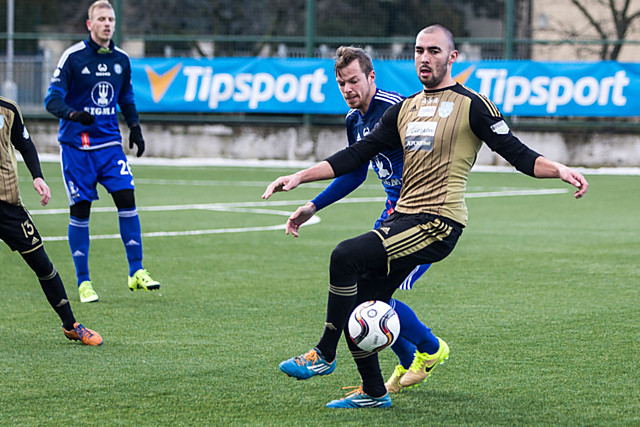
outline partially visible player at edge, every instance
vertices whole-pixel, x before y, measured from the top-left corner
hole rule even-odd
[[[560,163],[545,158],[522,143],[510,130],[498,108],[487,98],[455,82],[451,75],[451,67],[458,55],[451,32],[441,25],[431,25],[417,34],[414,54],[416,72],[425,89],[388,108],[375,129],[359,142],[336,153],[317,165],[287,176],[279,177],[268,186],[262,197],[267,200],[274,192],[292,190],[302,183],[334,178],[359,168],[384,149],[404,148],[403,186],[395,210],[377,229],[340,243],[331,254],[329,292],[324,333],[315,347],[317,358],[309,363],[309,369],[317,376],[335,369],[337,344],[353,307],[364,300],[389,301],[397,287],[386,281],[359,283],[358,278],[367,273],[393,274],[394,270],[441,261],[452,252],[467,222],[467,210],[464,200],[467,178],[483,142],[523,173],[536,178],[557,178],[577,188],[574,195],[577,200],[587,192],[588,184],[582,174]],[[377,352],[355,358],[363,384],[347,397],[329,402],[327,408],[371,408],[392,406],[380,370]],[[425,371],[431,370],[439,360],[435,358],[425,364]],[[348,343],[350,351],[358,351],[354,343]]]
[[[61,319],[64,336],[71,340],[77,340],[86,345],[101,345],[103,341],[100,335],[94,331],[86,328],[75,319],[61,278],[45,251],[41,237],[27,210],[22,203],[19,191],[17,165],[14,148],[20,152],[33,179],[33,187],[41,197],[41,205],[46,207],[51,197],[50,190],[43,178],[37,151],[24,124],[20,110],[16,103],[0,96],[0,237],[13,251],[17,251],[37,276],[48,302]]]
[[[70,220],[68,230],[68,239],[76,270],[79,295],[82,302],[98,302],[98,294],[94,291],[89,272],[89,219],[92,200],[98,200],[97,183],[103,185],[111,195],[118,211],[119,227],[129,267],[128,286],[130,290],[151,290],[160,288],[160,283],[152,279],[141,263],[143,258],[140,222],[135,202],[133,177],[122,144],[117,115],[118,104],[130,130],[129,139],[129,149],[136,145],[138,158],[143,154],[145,147],[131,84],[131,68],[129,59],[126,53],[114,45],[112,38],[115,28],[115,16],[111,4],[106,0],[98,0],[89,7],[86,25],[91,34],[87,39],[72,46],[63,53],[51,80],[45,102],[46,110],[60,119],[59,137],[63,177],[70,205]]]
[[[353,145],[372,130],[384,112],[391,106],[403,100],[405,96],[378,88],[375,81],[375,72],[372,61],[368,54],[361,48],[342,46],[337,49],[335,56],[335,75],[341,94],[350,108],[345,121],[348,145]],[[391,348],[396,353],[400,362],[385,385],[390,393],[399,392],[404,388],[423,382],[427,377],[421,368],[425,360],[433,359],[436,354],[440,360],[447,359],[449,352],[447,344],[432,333],[418,318],[409,306],[393,298],[388,302],[398,314],[401,326],[401,334]],[[292,233],[297,238],[300,226],[307,221],[319,210],[345,197],[361,185],[366,179],[368,168],[366,164],[356,170],[333,180],[330,185],[311,201],[297,209],[289,218],[286,224],[286,234]],[[379,178],[387,195],[386,206],[372,228],[376,229],[393,212],[400,193],[402,181],[403,152],[401,148],[378,153],[371,161],[371,165]],[[303,360],[295,358],[283,362],[279,368],[292,377],[311,376],[306,361],[316,358],[315,349],[302,356]],[[411,289],[413,285],[429,268],[431,264],[424,264],[411,269],[407,272],[399,271],[394,275],[384,279],[398,281],[399,289]],[[379,277],[366,277],[358,280],[383,280]],[[345,337],[349,341],[349,333],[345,328]],[[410,374],[403,378],[409,370]]]

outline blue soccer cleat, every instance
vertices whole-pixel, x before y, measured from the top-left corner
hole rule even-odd
[[[286,374],[299,380],[309,379],[310,378],[317,375],[329,375],[336,369],[336,359],[331,363],[327,362],[319,352],[315,348],[304,354],[287,360],[280,363],[279,368]]]
[[[329,402],[325,407],[332,408],[383,408],[390,407],[392,404],[388,391],[384,396],[377,398],[367,395],[363,390],[362,386],[358,386],[352,391],[347,394],[347,397]]]

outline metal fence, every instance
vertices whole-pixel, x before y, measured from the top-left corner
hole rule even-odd
[[[375,59],[412,59],[415,34],[426,25],[437,22],[452,29],[462,60],[521,59],[544,60],[558,58],[583,60],[638,58],[640,54],[640,2],[631,2],[631,7],[623,10],[604,10],[601,2],[594,0],[374,0],[366,2],[359,0],[139,0],[135,1],[111,0],[116,14],[115,41],[133,57],[218,57],[241,56],[298,57],[330,57],[340,44],[363,45]],[[5,82],[11,78],[17,85],[18,100],[26,114],[44,114],[42,102],[54,64],[62,51],[76,41],[87,37],[86,20],[90,0],[71,2],[64,0],[32,0],[28,1],[0,0],[0,10],[7,11],[7,21],[0,23],[0,78]],[[618,38],[615,19],[627,16],[625,39]],[[586,13],[591,13],[593,21],[588,20]],[[583,6],[583,11],[576,7],[575,2]]]

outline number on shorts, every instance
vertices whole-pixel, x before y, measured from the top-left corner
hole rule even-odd
[[[121,167],[120,174],[123,175],[128,175],[132,176],[132,171],[131,173],[130,167],[127,161],[123,160],[119,160],[118,163]]]

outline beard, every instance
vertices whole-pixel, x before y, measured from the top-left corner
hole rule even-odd
[[[438,86],[444,79],[446,75],[446,65],[437,65],[433,67],[430,67],[431,71],[430,76],[426,77],[426,78],[419,75],[419,79],[426,88],[430,88]]]

